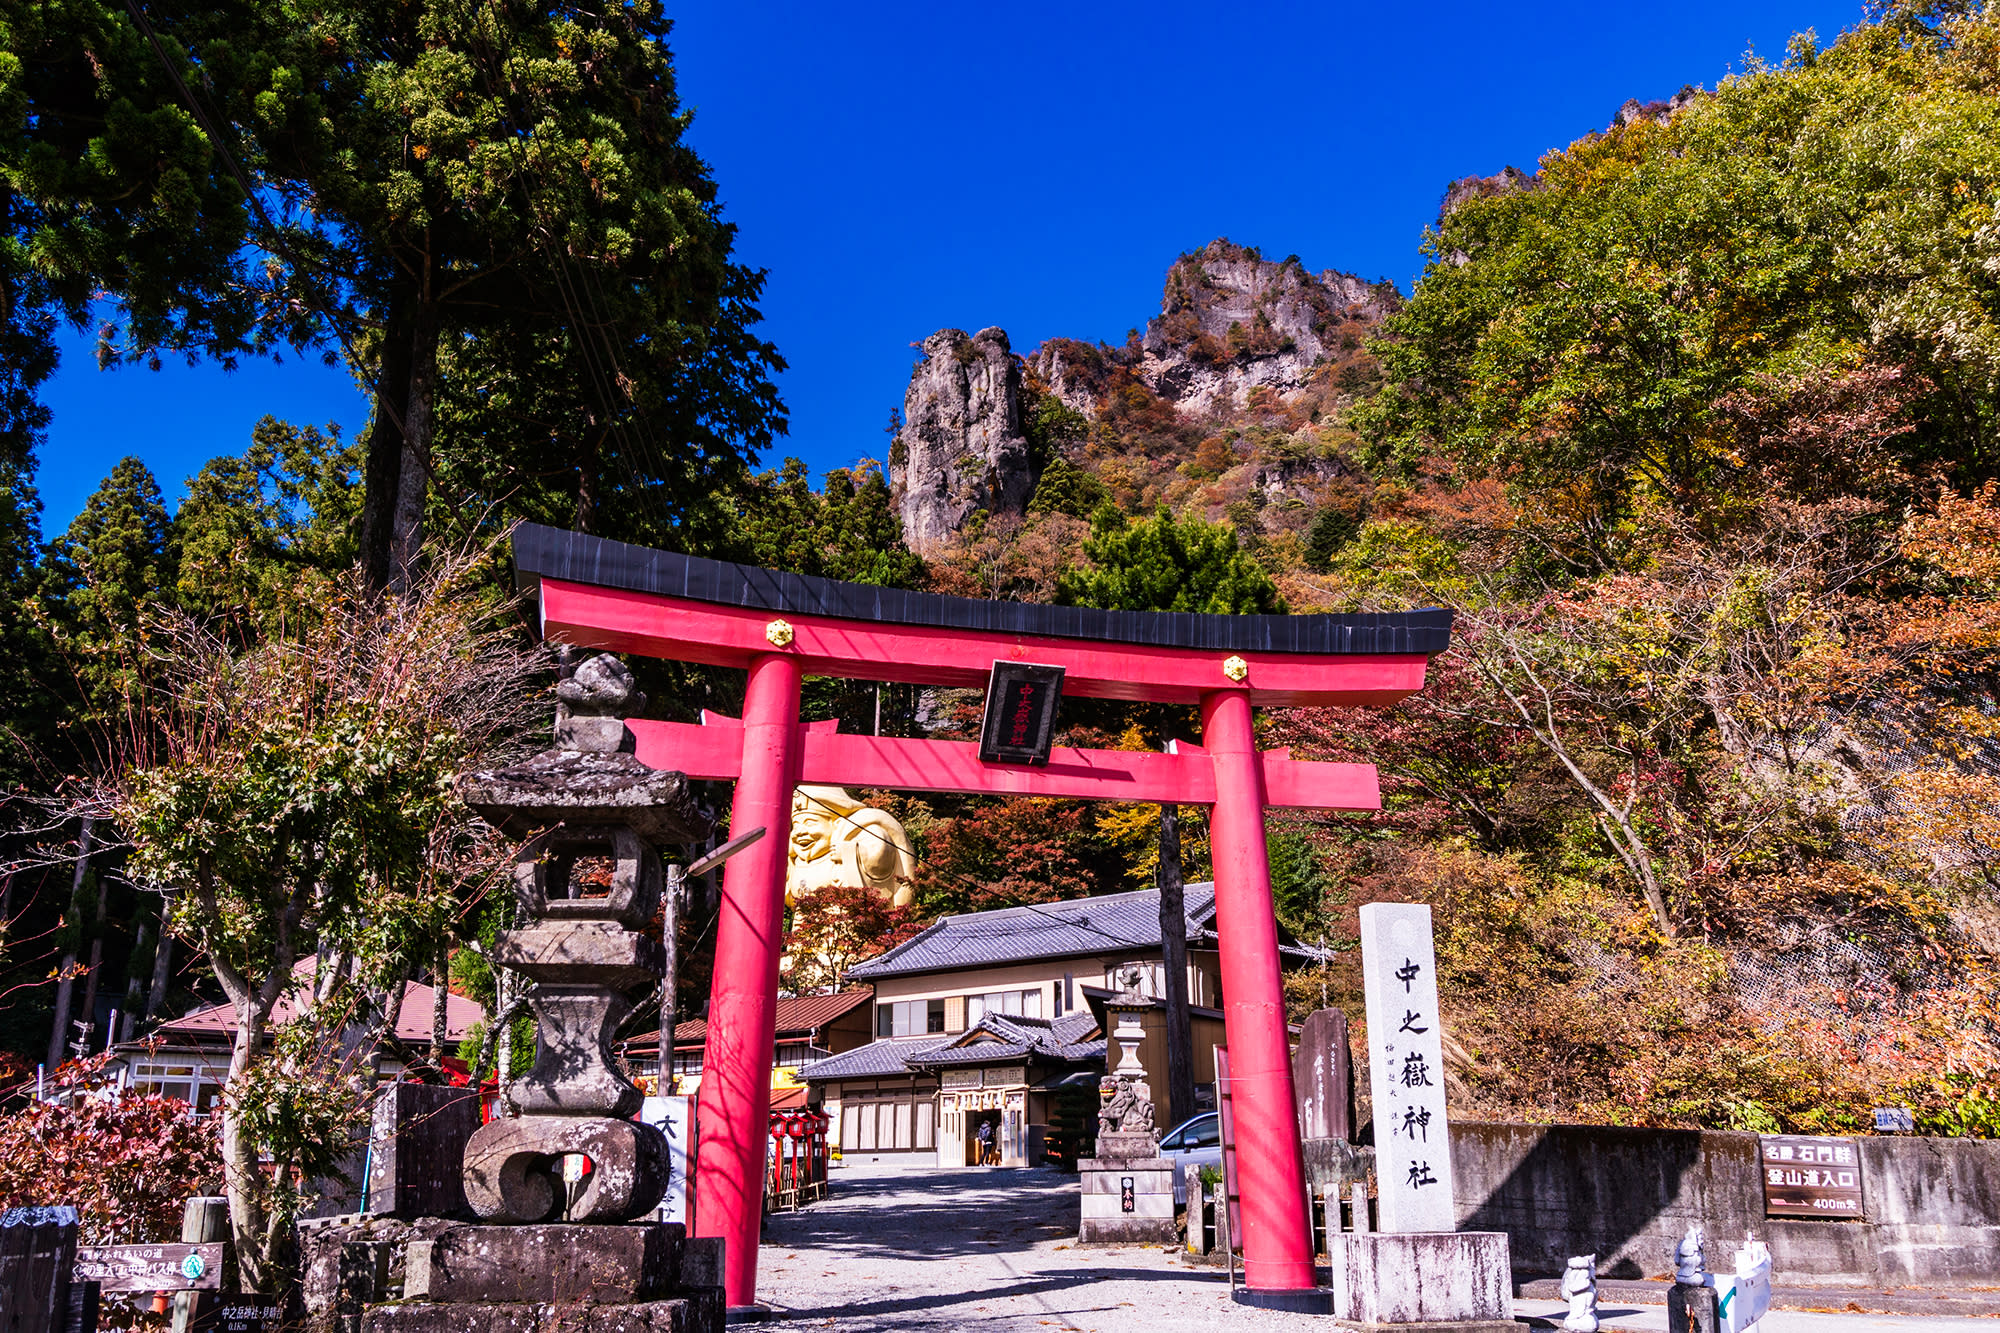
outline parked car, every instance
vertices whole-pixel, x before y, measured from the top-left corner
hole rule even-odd
[[[1174,1197],[1177,1204],[1185,1204],[1187,1197],[1187,1178],[1204,1166],[1221,1166],[1221,1143],[1218,1113],[1205,1112],[1188,1119],[1161,1137],[1159,1148],[1161,1156],[1169,1161],[1173,1169]]]

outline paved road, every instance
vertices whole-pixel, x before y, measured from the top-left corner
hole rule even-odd
[[[853,1333],[967,1328],[982,1333],[1225,1333],[1237,1329],[1279,1333],[1327,1329],[1326,1319],[1241,1308],[1230,1303],[1225,1273],[1183,1266],[1172,1249],[1139,1246],[1083,1249],[1073,1246],[1077,1215],[1076,1179],[1041,1169],[936,1173],[868,1166],[836,1167],[831,1199],[810,1209],[771,1218],[760,1260],[759,1294],[787,1324]],[[1773,1312],[1764,1333],[2000,1333],[1994,1320]],[[1665,1308],[1604,1303],[1606,1330],[1664,1333]],[[1561,1318],[1559,1301],[1517,1301],[1517,1314],[1546,1328]]]

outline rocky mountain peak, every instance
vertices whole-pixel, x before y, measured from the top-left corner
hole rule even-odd
[[[891,450],[890,470],[908,547],[920,555],[930,555],[977,510],[1017,514],[1024,509],[1035,482],[1020,410],[1021,366],[1003,329],[987,328],[971,336],[958,329],[942,329],[925,339],[905,397],[902,427]]]
[[[1384,292],[1356,276],[1332,270],[1313,275],[1294,255],[1278,262],[1264,259],[1257,250],[1219,239],[1174,261],[1167,274],[1160,315],[1150,320],[1141,343],[1137,377],[1183,412],[1241,408],[1253,388],[1266,385],[1282,396],[1303,388],[1313,368],[1332,351],[1339,327],[1350,320],[1374,325],[1387,311]]]

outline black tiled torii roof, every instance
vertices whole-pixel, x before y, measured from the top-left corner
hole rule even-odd
[[[524,522],[511,533],[517,585],[526,591],[546,577],[579,584],[676,597],[762,611],[1041,637],[1089,639],[1164,648],[1323,655],[1440,653],[1448,647],[1453,613],[1441,608],[1406,612],[1302,615],[1242,615],[1117,611],[964,598],[891,589],[787,573],[653,549]]]

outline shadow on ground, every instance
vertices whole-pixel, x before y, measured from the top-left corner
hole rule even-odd
[[[1024,1252],[1040,1242],[1074,1237],[1077,1227],[1078,1179],[1044,1168],[988,1168],[968,1171],[861,1176],[835,1171],[828,1200],[798,1212],[773,1215],[766,1222],[764,1247],[767,1254],[779,1248],[837,1248],[852,1255],[899,1259],[947,1259],[973,1254]]]

